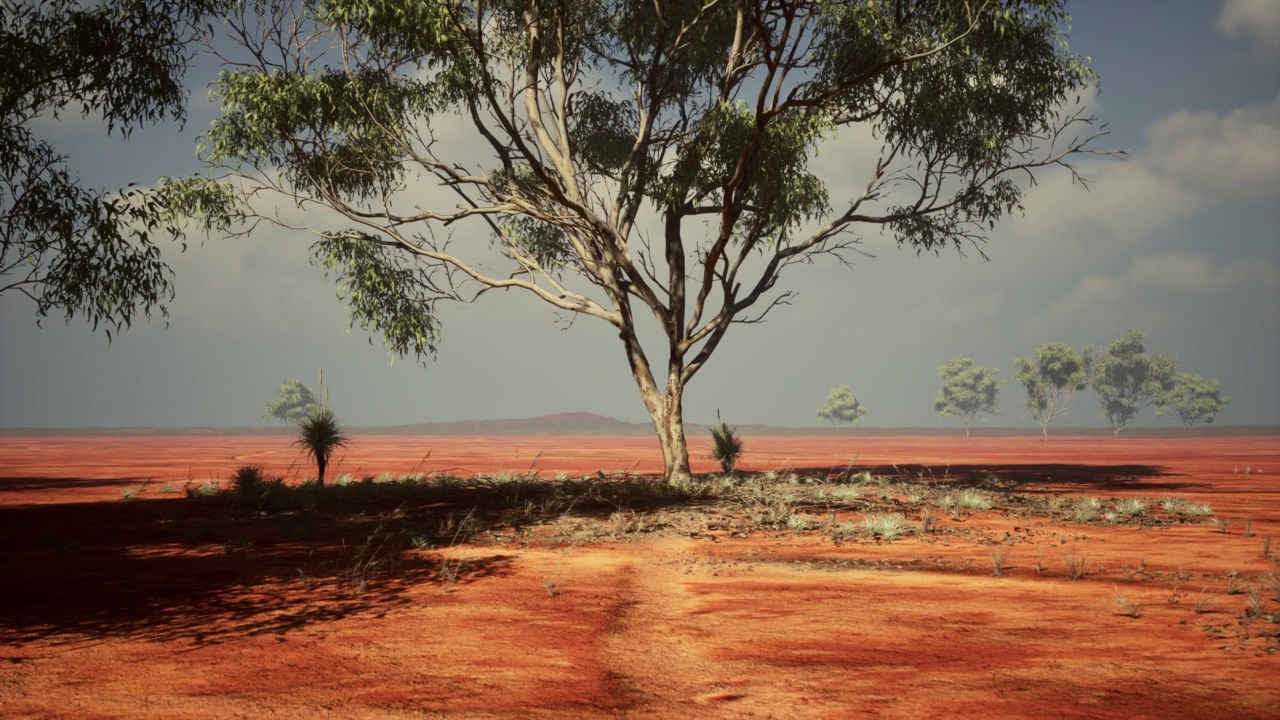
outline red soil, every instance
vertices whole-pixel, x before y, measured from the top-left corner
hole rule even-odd
[[[359,595],[306,577],[336,556],[335,543],[266,541],[227,553],[214,541],[182,542],[189,500],[161,488],[229,474],[247,462],[300,480],[310,469],[285,437],[0,437],[0,611],[0,715],[7,717],[306,717],[506,716],[1019,717],[1279,717],[1280,624],[1243,617],[1244,595],[1226,593],[1229,571],[1252,577],[1276,568],[1259,554],[1263,538],[1280,535],[1280,439],[1274,437],[1112,438],[749,438],[748,469],[866,468],[918,478],[995,476],[1020,482],[1020,493],[1187,498],[1234,522],[1225,534],[1204,523],[1148,528],[1099,526],[989,512],[942,521],[960,533],[835,543],[823,534],[763,531],[740,537],[665,533],[582,544],[516,543],[511,529],[497,528],[454,548],[407,552],[403,572]],[[525,472],[657,471],[661,464],[655,441],[647,438],[522,438],[358,437],[329,474]],[[1089,576],[1074,582],[1065,577],[1063,555],[1088,555]],[[990,575],[995,536],[1010,550],[1004,578]],[[1141,602],[1141,618],[1115,614],[1116,593]],[[443,558],[463,561],[456,584],[442,583],[439,568]],[[124,502],[120,489],[146,483],[140,501]],[[1207,613],[1192,610],[1200,596],[1215,601]],[[697,457],[694,470],[711,471],[713,463]]]

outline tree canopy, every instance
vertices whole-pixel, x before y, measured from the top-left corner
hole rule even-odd
[[[1036,347],[1034,359],[1015,358],[1015,373],[1017,382],[1026,390],[1027,398],[1023,401],[1029,412],[1041,427],[1044,439],[1048,440],[1048,426],[1057,418],[1066,414],[1077,395],[1089,386],[1083,358],[1067,343],[1049,342]]]
[[[276,396],[266,407],[264,414],[264,419],[276,419],[294,423],[300,422],[321,405],[312,391],[296,379],[290,379],[283,382],[278,389]]]
[[[819,418],[830,422],[834,425],[839,423],[856,424],[869,413],[848,385],[834,387],[830,392],[826,401],[819,409],[817,414]]]
[[[1189,429],[1200,422],[1211,424],[1222,411],[1232,402],[1232,397],[1221,395],[1219,380],[1207,378],[1196,373],[1184,372],[1178,374],[1170,392],[1163,400],[1162,404],[1166,410],[1170,408],[1176,413],[1185,429]]]
[[[185,119],[185,100],[181,79],[194,53],[192,43],[202,34],[201,21],[218,0],[103,0],[97,3],[72,0],[0,0],[0,137],[0,293],[19,292],[35,302],[38,318],[60,311],[68,321],[78,315],[119,331],[141,315],[167,314],[166,302],[173,298],[171,271],[161,258],[158,236],[183,239],[187,220],[195,216],[209,225],[227,218],[227,204],[221,203],[210,213],[206,201],[229,198],[212,186],[202,195],[193,181],[148,190],[133,186],[107,190],[83,187],[73,167],[73,161],[32,129],[42,116],[56,119],[69,112],[100,116],[108,134],[124,137],[141,125]]]
[[[788,267],[826,255],[847,260],[867,235],[885,235],[918,252],[977,247],[1000,219],[1021,210],[1025,187],[1038,170],[1055,166],[1076,175],[1071,160],[1105,132],[1075,102],[1096,75],[1066,44],[1067,17],[1062,0],[871,0],[855,3],[820,0],[709,0],[697,3],[636,0],[540,1],[264,0],[242,4],[228,16],[228,42],[212,46],[225,63],[211,93],[222,109],[199,150],[212,174],[240,193],[242,213],[314,234],[313,262],[336,276],[354,324],[381,333],[393,353],[429,357],[439,343],[438,301],[474,299],[493,289],[522,291],[567,314],[590,316],[613,326],[659,438],[669,479],[690,476],[682,413],[684,387],[707,363],[732,324],[758,322],[796,294],[778,287]],[[822,178],[813,160],[819,153],[843,152],[835,141],[853,138],[880,150],[866,165]],[[636,319],[651,317],[665,341],[656,349],[641,342]]]
[[[1119,436],[1123,430],[1143,409],[1155,406],[1159,415],[1165,412],[1164,404],[1172,391],[1176,380],[1177,360],[1170,356],[1147,353],[1144,346],[1145,332],[1129,331],[1103,349],[1086,346],[1083,352],[1091,385],[1102,403],[1102,416],[1110,421],[1114,435]]]
[[[958,416],[964,426],[966,437],[970,436],[970,428],[974,420],[981,414],[999,414],[998,403],[998,390],[1003,387],[1003,381],[998,380],[998,369],[978,366],[969,358],[955,358],[938,367],[938,375],[942,380],[942,385],[935,397],[934,408],[944,417]]]

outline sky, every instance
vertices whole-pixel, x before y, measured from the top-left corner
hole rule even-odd
[[[779,284],[799,294],[762,324],[735,326],[685,393],[685,419],[816,427],[816,411],[834,385],[849,385],[869,410],[864,427],[958,427],[932,410],[939,364],[963,356],[1001,371],[1000,415],[985,424],[1034,428],[1013,378],[1014,357],[1028,357],[1044,341],[1104,345],[1131,328],[1147,332],[1147,351],[1173,354],[1184,369],[1218,379],[1234,400],[1218,424],[1280,424],[1280,4],[1274,0],[1078,0],[1072,4],[1071,50],[1090,56],[1102,84],[1088,106],[1111,131],[1099,147],[1129,150],[1127,159],[1087,158],[1079,163],[1090,189],[1074,185],[1066,172],[1045,172],[1026,198],[1025,216],[1007,219],[991,234],[984,253],[920,255],[876,234],[868,234],[852,268],[821,261],[788,269]],[[613,327],[587,316],[566,327],[551,307],[527,295],[488,293],[475,304],[441,306],[443,336],[437,357],[425,363],[391,358],[380,339],[350,326],[333,280],[308,263],[308,237],[272,230],[237,239],[216,236],[181,253],[166,247],[177,294],[167,321],[140,322],[111,341],[80,320],[47,319],[37,328],[34,306],[18,292],[0,296],[0,427],[256,426],[280,382],[295,377],[314,389],[321,367],[338,418],[354,426],[523,417],[583,410],[637,422],[648,418]],[[102,125],[71,115],[36,129],[70,156],[86,185],[108,187],[194,172],[195,140],[215,113],[204,88],[210,67],[192,72],[189,121],[136,131],[127,143],[108,137]],[[868,169],[859,136],[822,146],[813,165],[836,191],[864,184]],[[1103,426],[1097,397],[1086,392],[1059,426]],[[1146,411],[1134,426],[1164,426],[1171,422]]]

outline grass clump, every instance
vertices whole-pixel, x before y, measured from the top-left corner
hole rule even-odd
[[[811,515],[803,513],[795,513],[790,516],[787,521],[787,527],[792,530],[799,532],[811,530],[818,524],[818,519]]]
[[[236,470],[232,478],[232,489],[240,496],[247,497],[260,491],[267,480],[265,470],[259,465],[243,465]]]
[[[1141,616],[1141,612],[1140,603],[1136,600],[1129,599],[1118,590],[1118,587],[1113,585],[1114,596],[1113,600],[1113,604],[1116,608],[1118,614],[1124,615],[1133,618],[1137,618]]]
[[[863,529],[869,534],[880,537],[887,541],[891,541],[900,537],[909,529],[910,525],[902,515],[894,514],[867,515],[863,522]]]
[[[969,489],[962,492],[958,498],[957,502],[960,507],[972,510],[990,510],[993,506],[993,504],[986,494],[976,490]]]
[[[1116,511],[1121,515],[1125,517],[1136,517],[1145,514],[1147,507],[1146,502],[1140,498],[1130,498],[1119,503],[1116,507]]]
[[[1199,503],[1188,503],[1181,507],[1179,514],[1190,517],[1209,517],[1212,513],[1211,507],[1207,504]]]
[[[1062,557],[1065,566],[1068,578],[1074,581],[1080,580],[1087,576],[1088,572],[1087,565],[1088,555],[1074,551]]]

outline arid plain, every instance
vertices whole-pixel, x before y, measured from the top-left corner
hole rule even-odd
[[[354,437],[321,490],[295,487],[313,471],[287,435],[273,436],[45,436],[0,438],[0,711],[4,717],[757,717],[1278,717],[1280,667],[1280,437],[1105,437],[748,437],[742,475],[715,474],[701,438],[691,438],[699,481],[674,489],[650,478],[662,461],[651,437]],[[231,490],[232,474],[253,463],[287,485],[252,495]],[[874,523],[889,515],[903,524],[892,533]]]

